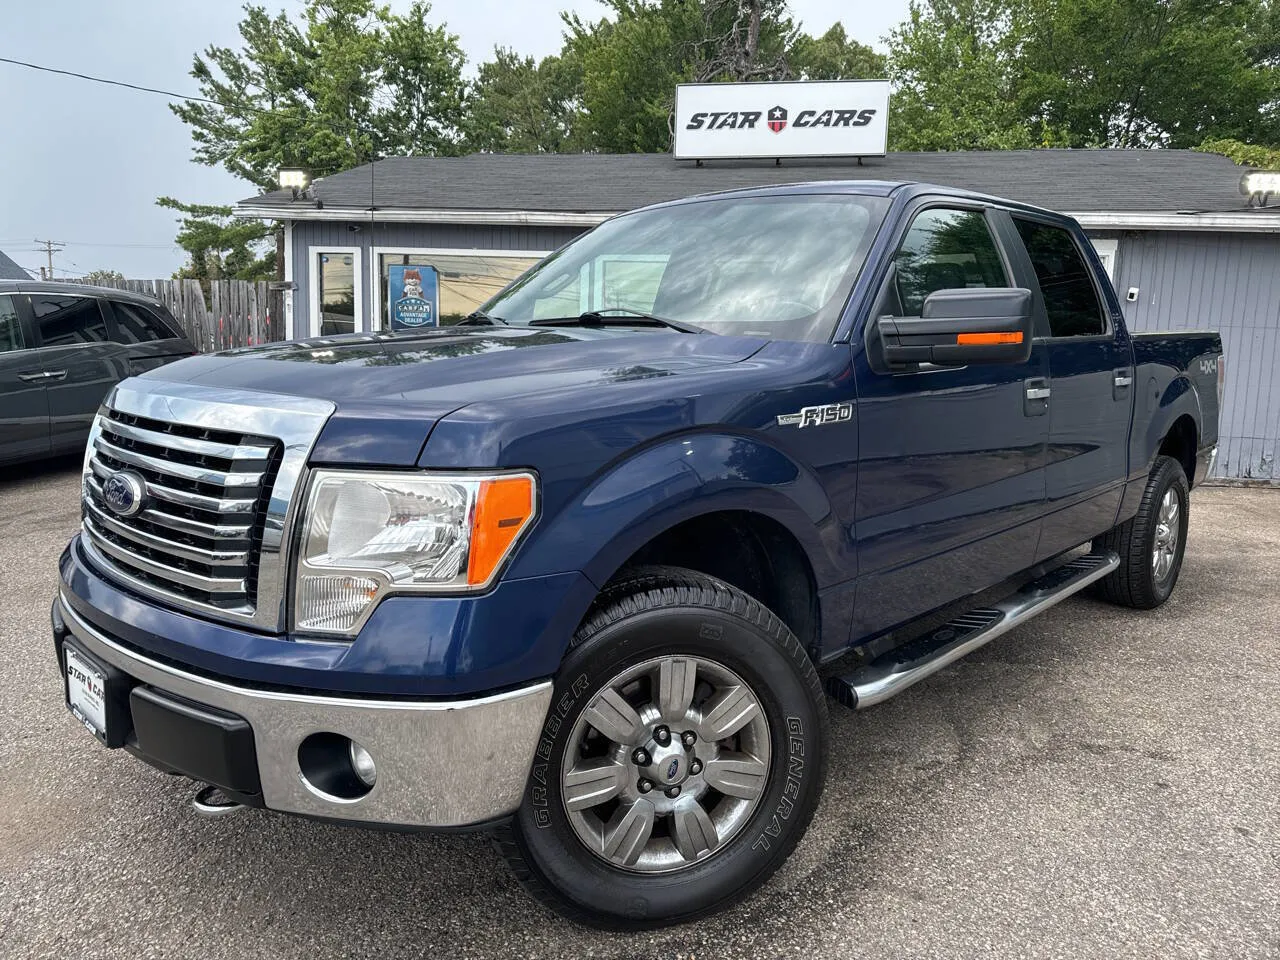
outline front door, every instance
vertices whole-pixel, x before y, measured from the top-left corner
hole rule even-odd
[[[1129,435],[1134,399],[1132,349],[1122,324],[1114,323],[1105,305],[1093,270],[1085,258],[1081,238],[1059,224],[1016,213],[1012,222],[1023,243],[1040,290],[1034,305],[1047,323],[1051,397],[1049,404],[1049,440],[1046,468],[1047,508],[1037,560],[1047,559],[1075,547],[1114,526],[1128,472]]]
[[[102,303],[96,297],[58,293],[30,294],[28,300],[48,397],[50,424],[50,440],[53,453],[72,452],[83,449],[94,417],[111,386],[130,375],[127,351],[110,337]]]
[[[860,574],[853,626],[854,637],[877,634],[999,582],[1033,565],[1045,495],[1044,461],[1048,430],[1047,406],[1042,398],[1049,372],[1047,347],[1036,345],[1027,364],[974,364],[958,368],[923,365],[907,370],[890,370],[877,354],[878,342],[869,336],[854,346],[860,438],[856,525]],[[941,289],[1028,286],[996,239],[1003,213],[980,206],[925,203],[909,222],[873,316],[919,316],[926,295]]]
[[[44,372],[36,352],[29,347],[29,334],[25,332],[12,296],[0,294],[0,463],[48,456],[50,447],[48,409]]]

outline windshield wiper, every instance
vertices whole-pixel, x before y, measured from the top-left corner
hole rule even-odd
[[[466,325],[493,325],[498,324],[509,325],[509,322],[499,317],[496,317],[477,309],[456,323],[455,326]]]
[[[621,307],[615,307],[594,311],[587,311],[577,316],[552,318],[542,318],[529,321],[529,326],[579,326],[592,327],[615,326],[659,326],[685,333],[696,334],[708,333],[707,329],[685,322],[672,320]]]

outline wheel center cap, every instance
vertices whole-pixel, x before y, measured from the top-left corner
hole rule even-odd
[[[664,748],[659,747],[653,752],[651,762],[645,769],[646,775],[660,787],[667,787],[681,784],[688,778],[690,761],[677,739],[670,747]]]

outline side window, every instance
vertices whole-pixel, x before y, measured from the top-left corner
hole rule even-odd
[[[111,305],[116,321],[118,342],[134,344],[173,338],[173,334],[150,309],[142,305],[112,300]]]
[[[25,346],[19,319],[11,296],[0,296],[0,353],[22,350]]]
[[[889,298],[889,315],[906,317],[920,316],[926,296],[939,290],[963,288],[1008,287],[1010,283],[997,247],[983,214],[978,211],[928,207],[917,215],[903,240],[895,259],[895,291],[898,303]]]
[[[1043,297],[1052,337],[1094,336],[1104,334],[1106,330],[1103,310],[1090,272],[1071,233],[1061,228],[1014,217],[1014,223],[1032,262]]]
[[[33,313],[40,332],[40,338],[44,346],[71,345],[85,343],[107,342],[108,338],[106,323],[98,302],[95,298],[70,295],[50,294],[34,294],[30,298]]]

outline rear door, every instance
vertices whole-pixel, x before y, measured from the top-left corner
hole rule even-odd
[[[49,454],[50,446],[48,407],[44,373],[36,351],[30,348],[30,334],[24,327],[13,295],[0,295],[0,462],[39,458]]]
[[[111,340],[104,305],[98,297],[59,293],[34,293],[29,295],[28,302],[48,395],[51,446],[54,453],[73,451],[84,447],[94,415],[111,386],[130,375],[127,352],[124,346]]]
[[[110,335],[113,340],[124,345],[130,375],[142,373],[180,358],[193,355],[195,351],[166,310],[162,306],[127,300],[108,298],[105,302],[112,316]]]
[[[1048,430],[1047,408],[1041,397],[1048,376],[1047,348],[1037,343],[1027,364],[982,363],[955,368],[923,364],[907,370],[890,370],[877,355],[878,338],[868,337],[855,353],[860,444],[856,520],[860,577],[853,628],[855,637],[878,633],[993,585],[1033,564],[1045,495],[1044,461]],[[872,316],[919,316],[925,296],[942,289],[1027,286],[999,241],[1003,213],[986,205],[950,200],[924,202],[912,212]]]
[[[1125,326],[1113,319],[1079,234],[1054,221],[1017,212],[1011,216],[1039,286],[1034,306],[1048,326],[1047,346],[1050,372],[1049,441],[1046,469],[1047,510],[1036,560],[1046,559],[1091,539],[1114,525],[1128,471],[1128,439],[1134,403],[1132,349]]]

